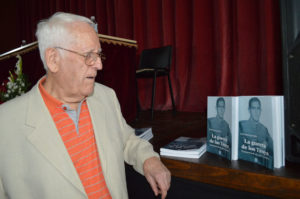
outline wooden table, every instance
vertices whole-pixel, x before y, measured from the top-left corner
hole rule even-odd
[[[199,159],[195,159],[162,157],[162,160],[171,172],[173,176],[199,182],[216,185],[228,188],[270,196],[282,198],[300,198],[300,169],[299,165],[289,164],[282,168],[278,169],[270,170],[258,165],[241,160],[235,161],[231,161],[213,154],[207,152]]]

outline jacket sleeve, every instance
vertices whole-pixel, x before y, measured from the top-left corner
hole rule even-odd
[[[0,178],[0,198],[3,199],[7,199],[7,196],[6,196],[2,182],[1,177]]]
[[[119,103],[116,96],[115,92],[113,92],[113,99],[115,108],[118,116],[119,124],[120,126],[121,124],[122,133],[122,137],[123,141],[124,149],[123,153],[125,162],[133,166],[133,168],[141,174],[143,175],[143,165],[145,160],[151,157],[158,157],[159,159],[159,155],[155,152],[154,153],[153,147],[149,142],[136,136],[134,132],[134,129],[128,125],[122,115]]]

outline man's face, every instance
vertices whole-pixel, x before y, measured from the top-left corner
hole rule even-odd
[[[95,79],[98,70],[102,70],[102,64],[101,59],[97,58],[95,64],[88,66],[85,62],[85,58],[75,53],[64,51],[62,55],[62,61],[61,61],[59,74],[58,76],[59,86],[61,86],[60,90],[63,90],[63,94],[72,99],[77,99],[81,100],[89,95],[93,92]],[[85,23],[81,22],[76,22],[70,26],[71,30],[72,41],[75,40],[69,45],[60,47],[69,49],[85,55],[90,52],[99,52],[101,48],[98,37],[92,27]]]
[[[223,118],[225,110],[225,102],[223,101],[219,101],[217,104],[217,108],[216,106],[217,110],[217,113],[218,117]]]
[[[260,117],[261,111],[260,103],[257,101],[253,101],[250,106],[249,110],[250,114],[250,118],[254,119],[253,120],[258,122]]]

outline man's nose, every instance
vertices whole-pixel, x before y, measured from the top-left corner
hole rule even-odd
[[[97,59],[95,63],[92,67],[96,68],[98,70],[102,70],[103,68],[103,66],[101,58],[100,57],[98,58]]]

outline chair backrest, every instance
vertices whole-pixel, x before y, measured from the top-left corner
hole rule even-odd
[[[141,55],[139,68],[164,68],[169,69],[171,64],[172,56],[172,47],[170,44],[169,46],[165,46],[157,48],[147,49],[145,49],[143,50]]]

